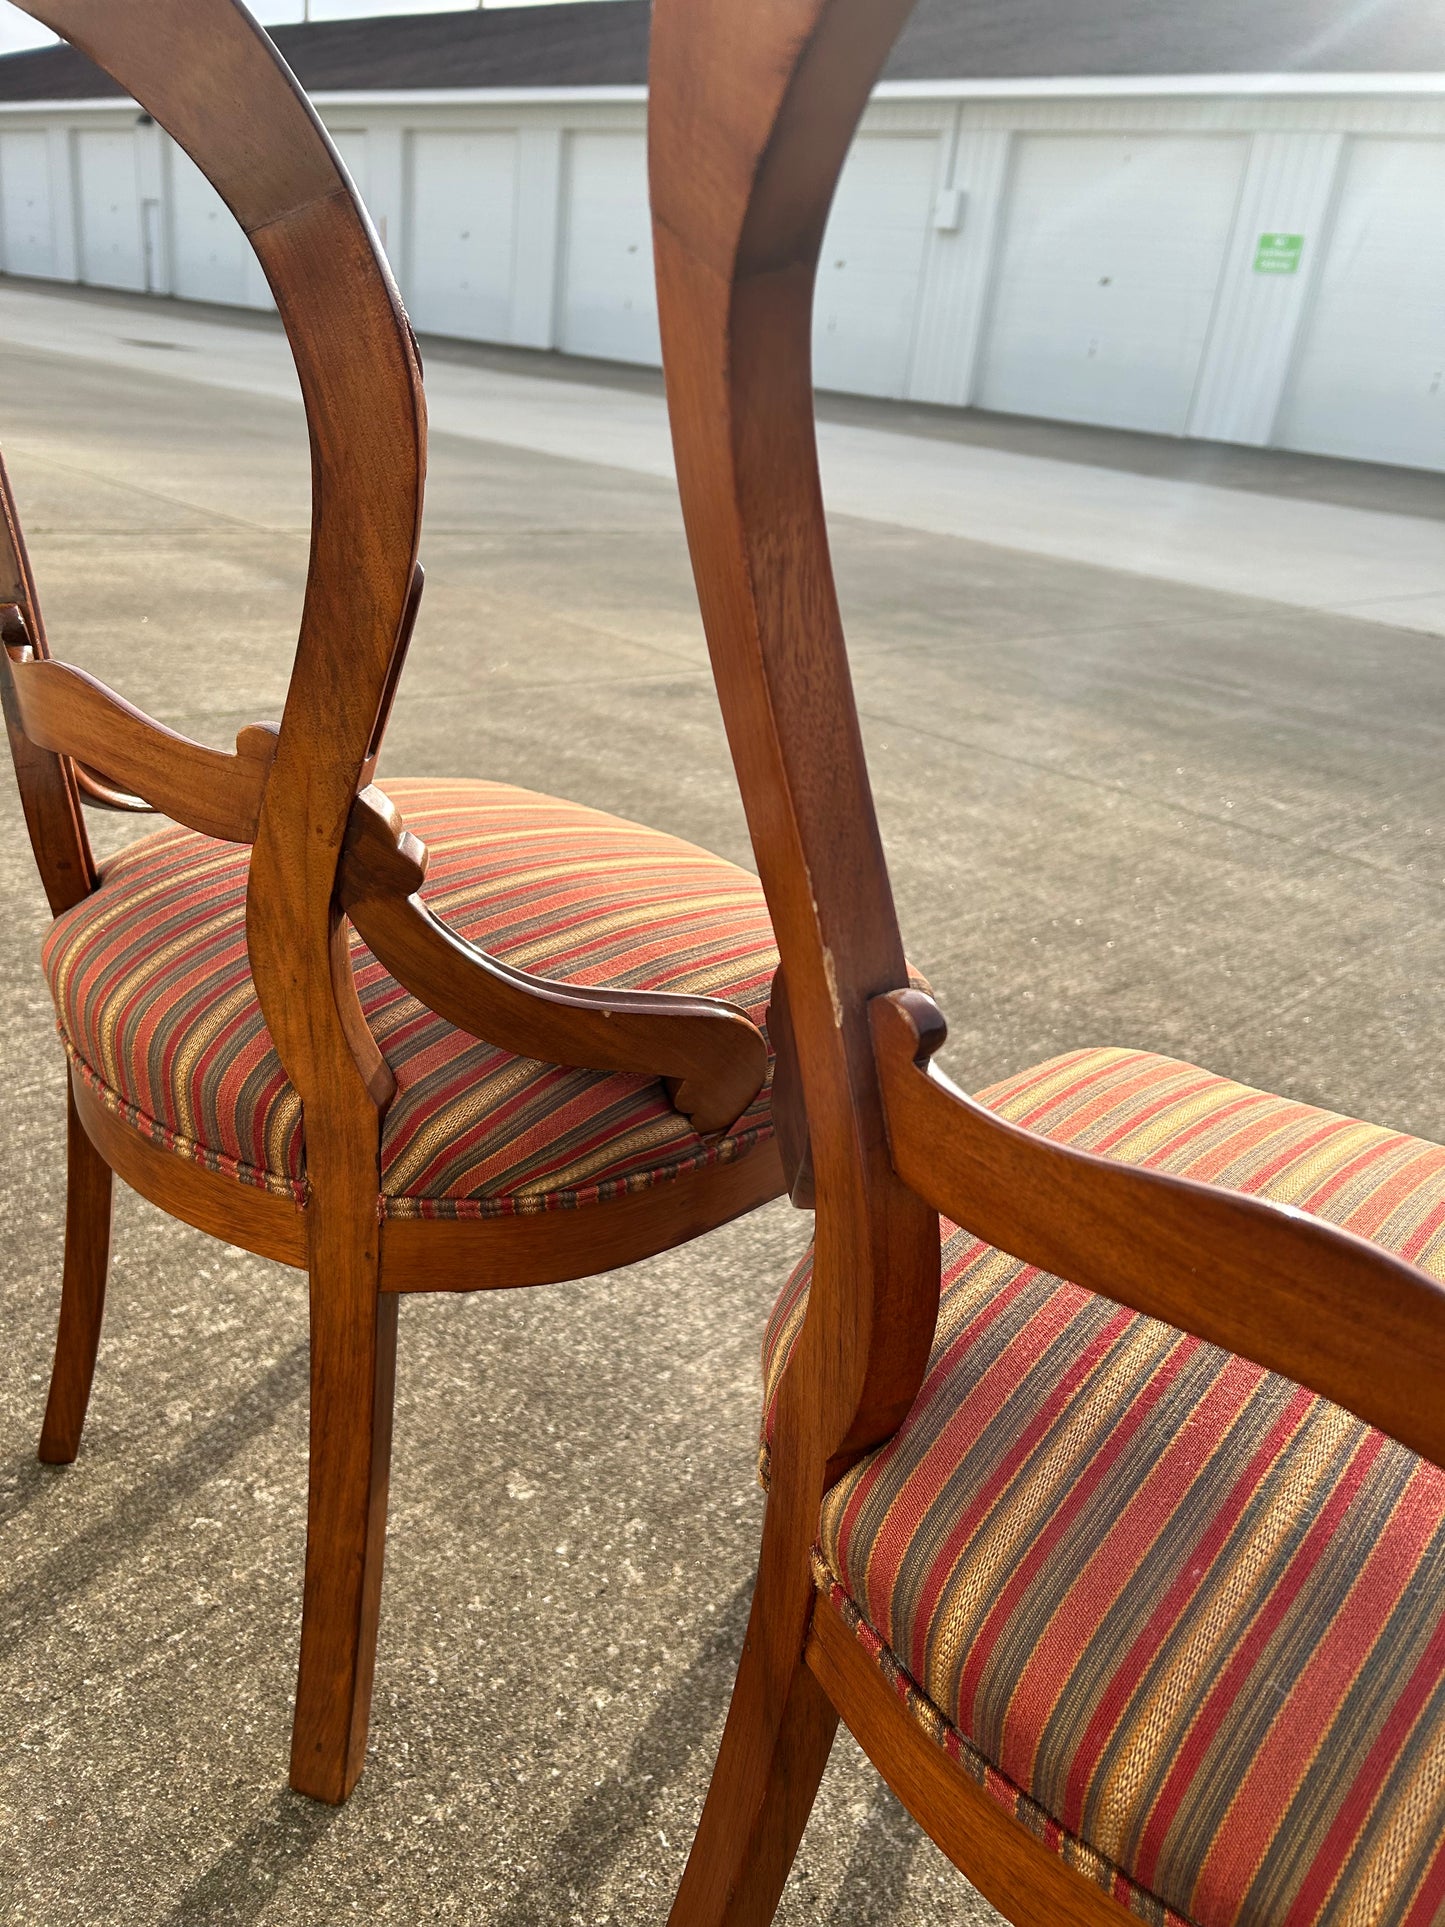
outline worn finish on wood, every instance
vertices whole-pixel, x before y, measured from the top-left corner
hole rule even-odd
[[[667,1248],[779,1193],[783,1180],[772,1145],[609,1207],[487,1222],[379,1221],[381,1119],[395,1081],[364,1019],[353,976],[347,914],[409,988],[462,1028],[543,1061],[644,1072],[674,1085],[679,1106],[705,1132],[731,1124],[759,1091],[767,1066],[763,1037],[742,1013],[705,999],[559,986],[502,966],[456,937],[414,897],[425,857],[377,797],[366,799],[418,611],[423,575],[416,559],[425,465],[425,410],[414,340],[381,250],[324,130],[269,41],[236,0],[24,0],[25,9],[86,50],[178,141],[229,204],[265,268],[296,361],[313,454],[313,541],[296,656],[281,725],[245,729],[233,754],[185,741],[79,671],[52,661],[7,479],[0,482],[0,689],[28,826],[52,911],[71,909],[97,886],[79,802],[129,810],[154,806],[201,833],[252,845],[247,905],[248,956],[263,1016],[304,1111],[308,1207],[213,1173],[150,1141],[76,1080],[66,1280],[46,1455],[74,1453],[93,1357],[105,1274],[98,1214],[111,1169],[177,1218],[309,1273],[312,1340],[310,1478],[304,1612],[292,1756],[292,1785],[327,1802],[346,1798],[363,1764],[379,1611],[399,1291],[525,1285],[587,1274]]]
[[[1120,1910],[998,1809],[920,1732],[860,1646],[815,1595],[809,1560],[824,1492],[842,1467],[895,1430],[916,1394],[936,1324],[940,1211],[1010,1252],[1244,1354],[1337,1400],[1438,1462],[1445,1462],[1445,1291],[1411,1267],[1313,1218],[1040,1142],[964,1098],[926,1068],[944,1028],[931,999],[908,987],[864,766],[830,569],[817,472],[810,373],[811,297],[829,205],[855,124],[910,0],[655,0],[650,93],[651,181],[664,364],[683,508],[709,646],[783,964],[774,996],[777,1107],[790,1185],[807,1186],[810,1150],[817,1205],[816,1273],[804,1322],[779,1388],[768,1500],[752,1614],[714,1778],[672,1915],[673,1927],[761,1927],[771,1919],[822,1763],[821,1723],[798,1683],[813,1678],[920,1822],[1005,1914],[1028,1927],[1118,1920]]]
[[[112,1170],[86,1132],[78,1114],[73,1088],[67,1098],[67,1193],[64,1267],[60,1316],[53,1368],[38,1454],[43,1463],[68,1464],[76,1458],[88,1406],[102,1324],[111,1242],[113,1207]]]
[[[767,1073],[767,1044],[752,1021],[736,1007],[714,999],[550,982],[516,969],[457,936],[417,895],[425,876],[426,853],[382,791],[370,787],[354,804],[341,875],[341,898],[348,915],[375,956],[407,990],[458,1028],[517,1055],[594,1070],[637,1072],[671,1080],[674,1105],[702,1133],[721,1132],[735,1122],[759,1092]]]

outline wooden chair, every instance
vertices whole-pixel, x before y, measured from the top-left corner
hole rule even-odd
[[[8,483],[0,482],[0,686],[26,820],[53,914],[44,954],[70,1064],[66,1246],[59,1337],[39,1456],[57,1464],[76,1456],[96,1355],[107,1272],[113,1172],[175,1217],[309,1274],[312,1351],[309,1524],[291,1784],[327,1802],[346,1798],[364,1759],[382,1569],[398,1292],[540,1285],[627,1264],[720,1225],[783,1189],[767,1103],[768,1050],[761,1024],[776,956],[757,879],[691,846],[605,815],[496,783],[398,783],[389,798],[370,783],[417,607],[426,418],[415,345],[379,246],[327,136],[272,45],[236,0],[37,0],[27,7],[119,79],[207,173],[250,237],[274,291],[300,376],[313,451],[314,539],[294,671],[280,725],[243,729],[231,754],[181,739],[50,653]],[[96,868],[81,804],[156,808],[178,823]]]
[[[750,1927],[771,1920],[841,1716],[907,1809],[984,1894],[1014,1923],[1419,1923],[1445,1920],[1445,1298],[1445,1149],[1279,1099],[1143,1051],[1076,1051],[970,1101],[928,1068],[944,1022],[907,980],[851,693],[817,477],[810,377],[811,296],[820,237],[847,145],[908,0],[655,0],[650,160],[665,365],[686,522],[705,623],[787,986],[776,1104],[797,1167],[806,1133],[817,1205],[815,1247],[780,1299],[766,1339],[765,1521],[752,1614],[717,1767],[672,1916],[674,1927]]]

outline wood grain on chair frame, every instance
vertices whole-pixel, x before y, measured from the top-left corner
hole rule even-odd
[[[788,1153],[790,1171],[811,1163],[817,1203],[816,1261],[805,1319],[778,1392],[769,1493],[752,1613],[718,1762],[672,1918],[675,1927],[758,1927],[772,1918],[841,1715],[909,1810],[988,1897],[1017,1923],[1120,1920],[1122,1909],[1008,1818],[917,1726],[839,1619],[819,1609],[810,1560],[825,1490],[908,1414],[930,1355],[939,1295],[939,1212],[1003,1249],[1295,1379],[1445,1465],[1445,1290],[1410,1264],[1300,1212],[1100,1159],[1032,1136],[965,1098],[927,1068],[945,1028],[933,1002],[910,988],[869,787],[830,562],[815,444],[811,359],[813,278],[833,192],[859,117],[911,0],[655,0],[650,77],[650,171],[665,377],[687,537],[729,739],[783,962],[797,1091],[778,1091],[779,1116],[805,1111],[807,1140]]]
[[[745,1155],[582,1213],[381,1222],[380,1122],[395,1080],[364,1019],[352,973],[346,913],[411,992],[459,1027],[502,1049],[585,1070],[627,1070],[665,1081],[700,1132],[721,1132],[748,1108],[768,1074],[766,1042],[743,1012],[711,999],[553,983],[506,966],[446,928],[417,897],[426,855],[371,780],[417,610],[427,421],[416,345],[376,236],[325,130],[272,44],[238,0],[21,0],[23,7],[110,72],[197,163],[240,223],[266,272],[297,367],[312,445],[314,519],[311,559],[292,674],[281,722],[243,729],[233,752],[193,743],[160,726],[89,676],[52,658],[8,480],[0,468],[0,691],[25,813],[48,902],[57,916],[83,903],[99,883],[80,804],[157,809],[202,835],[251,845],[245,938],[260,1010],[304,1113],[307,1203],[249,1187],[151,1141],[72,1073],[66,1258],[56,1362],[40,1455],[58,1463],[77,1454],[104,1305],[112,1172],[186,1223],[309,1272],[311,1335],[310,1505],[291,1783],[333,1803],[349,1794],[364,1760],[382,1569],[398,1293],[534,1284],[630,1263],[750,1210],[783,1188],[777,1152],[765,1136]]]

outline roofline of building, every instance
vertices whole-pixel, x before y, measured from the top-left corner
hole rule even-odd
[[[1445,72],[1311,73],[1292,72],[1275,74],[1225,74],[884,81],[875,88],[872,98],[878,102],[985,99],[1130,98],[1445,95]],[[408,106],[645,104],[649,93],[645,84],[612,86],[317,90],[309,97],[318,108],[403,107]],[[137,111],[135,102],[123,97],[0,101],[0,116]]]

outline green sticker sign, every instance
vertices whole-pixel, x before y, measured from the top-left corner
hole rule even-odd
[[[1262,274],[1283,275],[1296,275],[1299,271],[1306,237],[1299,234],[1265,233],[1260,237],[1254,263],[1255,272]]]

